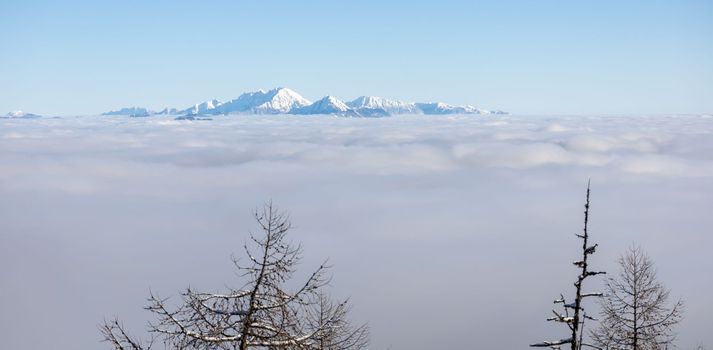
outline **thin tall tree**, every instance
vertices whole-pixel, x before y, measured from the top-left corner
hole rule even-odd
[[[560,349],[562,345],[569,344],[572,350],[578,350],[585,346],[592,346],[589,344],[585,344],[583,338],[585,321],[594,319],[584,312],[583,303],[584,299],[590,297],[600,297],[603,293],[587,293],[583,292],[583,282],[589,277],[606,273],[602,271],[591,271],[589,265],[589,257],[596,252],[596,248],[599,244],[590,245],[588,228],[590,204],[590,186],[588,182],[587,188],[584,215],[584,225],[582,234],[574,234],[582,241],[581,252],[581,259],[572,263],[579,269],[579,274],[574,284],[575,290],[574,301],[568,302],[562,294],[558,299],[554,300],[554,304],[561,304],[563,311],[559,312],[552,310],[554,317],[547,318],[547,320],[561,323],[567,326],[569,330],[569,337],[564,338],[557,340],[546,341],[529,345],[532,347],[549,347],[555,349]]]

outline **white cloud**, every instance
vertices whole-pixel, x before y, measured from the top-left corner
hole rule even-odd
[[[473,336],[484,339],[483,348],[518,348],[552,332],[545,321],[551,297],[570,290],[572,273],[568,264],[577,246],[571,235],[581,227],[582,194],[588,177],[593,181],[592,233],[602,249],[595,263],[603,269],[614,269],[615,258],[632,240],[645,244],[658,263],[664,281],[671,281],[672,294],[685,295],[690,308],[680,336],[694,344],[709,334],[703,325],[713,324],[713,304],[695,291],[713,289],[711,282],[691,276],[687,271],[713,271],[706,247],[713,245],[707,220],[713,203],[713,125],[707,117],[535,117],[497,116],[401,117],[369,120],[320,117],[240,116],[197,122],[176,121],[168,118],[87,118],[0,120],[0,264],[14,269],[0,269],[1,299],[14,302],[1,304],[0,323],[10,348],[26,347],[24,324],[45,328],[47,343],[37,340],[38,348],[96,349],[96,323],[116,313],[139,330],[147,315],[140,309],[148,288],[168,296],[187,284],[216,289],[235,281],[227,257],[238,249],[251,225],[249,210],[270,197],[291,212],[296,226],[293,239],[304,242],[306,266],[329,256],[335,267],[335,294],[353,297],[355,318],[371,321],[375,347],[423,349],[428,345],[413,340],[412,334],[430,332],[445,340],[441,348],[458,348]],[[412,313],[438,298],[443,308],[431,308],[432,317],[444,320],[435,328]],[[528,331],[515,337],[502,327],[504,323]],[[526,299],[518,289],[523,285],[530,289]],[[55,297],[47,298],[48,282]],[[489,339],[506,339],[500,343],[487,343]]]

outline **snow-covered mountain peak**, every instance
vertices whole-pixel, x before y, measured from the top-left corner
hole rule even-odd
[[[392,104],[393,101],[377,96],[361,96],[350,102],[352,104],[359,105],[363,107],[374,107],[379,105],[388,104]]]
[[[191,115],[210,114],[223,104],[222,102],[216,99],[211,100],[200,103],[194,105],[181,112]]]
[[[219,114],[242,113],[269,114],[277,114],[290,112],[291,108],[308,106],[311,102],[292,90],[287,88],[276,88],[268,91],[262,90],[244,93],[237,98],[217,106],[213,110],[203,114]]]
[[[270,96],[268,101],[264,104],[256,107],[265,110],[269,112],[276,111],[283,113],[289,112],[293,107],[302,107],[310,105],[311,102],[293,90],[286,88],[279,88],[269,91],[266,95]]]
[[[342,101],[334,97],[334,96],[329,95],[316,102],[315,103],[315,104],[326,105],[331,106],[342,111],[346,111],[350,108]]]
[[[416,106],[426,114],[490,114],[491,112],[486,110],[480,109],[470,105],[456,106],[440,102],[432,102],[430,103],[416,103]]]
[[[388,99],[376,96],[361,96],[347,103],[348,106],[355,109],[367,108],[368,109],[381,109],[391,114],[418,114],[420,112],[414,103],[410,103],[401,101]]]
[[[37,118],[41,116],[34,114],[25,112],[21,110],[15,110],[17,111],[12,111],[6,114],[4,118]]]
[[[195,107],[199,107],[207,110],[216,108],[222,104],[222,102],[216,99],[212,99],[212,100],[207,101],[194,105]]]
[[[292,114],[343,114],[347,112],[353,112],[344,102],[332,96],[327,96],[311,104],[306,106],[293,108],[290,112]]]
[[[132,106],[134,107],[125,107],[120,109],[106,112],[101,115],[112,116],[119,116],[123,115],[130,116],[147,116],[151,115],[156,112],[150,109],[143,107]]]

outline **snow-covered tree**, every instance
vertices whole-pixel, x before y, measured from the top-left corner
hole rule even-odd
[[[589,256],[595,253],[598,244],[590,245],[588,228],[590,201],[590,187],[588,183],[587,188],[584,215],[584,225],[582,234],[575,234],[582,242],[581,258],[573,263],[580,271],[574,284],[575,290],[575,295],[573,300],[569,301],[561,294],[559,298],[553,301],[556,304],[561,304],[562,311],[552,310],[554,316],[547,319],[549,321],[558,322],[567,326],[569,331],[568,336],[557,340],[544,341],[539,343],[531,344],[530,347],[549,347],[555,349],[560,349],[562,345],[569,345],[572,350],[578,350],[585,346],[593,346],[584,342],[583,336],[585,320],[595,320],[584,311],[583,303],[586,298],[591,297],[601,297],[603,293],[585,293],[583,290],[583,282],[589,277],[606,273],[602,271],[596,271],[590,270],[589,263]]]
[[[322,290],[329,280],[324,274],[328,267],[323,263],[306,280],[292,291],[284,285],[290,280],[301,257],[301,246],[292,244],[284,239],[291,227],[289,217],[269,203],[254,213],[261,231],[259,235],[250,234],[251,244],[245,244],[246,263],[233,259],[234,264],[246,282],[241,288],[228,290],[224,293],[206,293],[188,289],[181,293],[181,301],[174,308],[164,299],[152,294],[148,300],[147,310],[154,314],[156,320],[149,323],[148,329],[152,336],[150,341],[142,342],[130,336],[118,320],[109,321],[100,326],[104,339],[116,349],[149,349],[157,340],[163,342],[166,348],[177,349],[311,349],[340,350],[365,348],[368,341],[368,330],[365,325],[354,327],[347,321],[348,301],[332,302]]]
[[[603,349],[640,350],[666,349],[672,344],[674,338],[673,327],[681,320],[683,305],[681,299],[669,306],[669,291],[657,280],[653,262],[640,247],[634,245],[618,260],[621,270],[616,278],[609,279],[606,284],[606,296],[600,300],[602,320],[600,326],[592,333],[592,337],[597,345]]]

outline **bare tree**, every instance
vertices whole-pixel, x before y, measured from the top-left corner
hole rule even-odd
[[[314,344],[310,349],[321,350],[338,350],[361,349],[366,348],[369,342],[369,334],[368,327],[365,325],[354,327],[347,321],[347,314],[349,310],[346,306],[346,301],[340,304],[336,304],[324,294],[320,294],[317,301],[309,311],[306,318],[306,322],[309,323],[311,328],[317,328],[331,319],[331,324],[316,336]]]
[[[124,325],[116,318],[115,318],[110,321],[105,320],[99,327],[101,333],[104,341],[109,343],[117,350],[146,350],[151,349],[156,338],[152,336],[148,342],[145,342],[138,338],[132,337],[125,329]]]
[[[670,347],[674,339],[673,328],[682,319],[683,304],[681,300],[676,301],[672,306],[668,306],[669,291],[657,280],[653,262],[640,247],[633,245],[628,250],[619,260],[621,271],[616,279],[609,279],[606,284],[606,296],[600,301],[602,322],[599,328],[592,332],[592,337],[599,346],[605,349],[627,349],[639,350],[662,349]]]
[[[352,327],[346,318],[348,309],[347,301],[334,303],[320,291],[329,281],[325,274],[328,267],[323,263],[301,284],[294,290],[288,290],[285,286],[290,280],[301,257],[301,246],[289,243],[285,238],[291,227],[289,217],[268,203],[254,213],[261,230],[261,235],[250,234],[251,244],[243,245],[247,258],[245,265],[234,257],[233,261],[240,274],[247,281],[240,289],[232,289],[223,294],[197,292],[189,288],[181,294],[182,298],[177,306],[172,307],[167,300],[151,294],[146,309],[155,315],[156,321],[149,323],[149,332],[154,336],[147,344],[131,337],[119,321],[104,322],[100,327],[104,339],[116,349],[127,349],[138,350],[149,349],[156,339],[160,339],[166,348],[185,349],[326,349],[333,350],[365,348],[369,339],[367,326]]]
[[[572,350],[579,350],[584,346],[595,347],[583,342],[584,326],[586,320],[595,320],[584,312],[583,303],[584,299],[590,297],[601,297],[603,293],[587,293],[583,292],[583,282],[589,277],[606,273],[602,271],[593,271],[589,269],[589,264],[588,260],[589,256],[595,253],[598,243],[590,246],[589,239],[588,226],[590,202],[590,187],[588,183],[587,188],[584,215],[584,221],[583,234],[575,234],[582,242],[582,252],[581,259],[572,263],[581,270],[574,285],[575,289],[575,296],[573,301],[568,302],[562,294],[558,299],[554,300],[554,304],[561,304],[563,311],[559,312],[552,310],[554,316],[546,320],[557,322],[564,324],[568,327],[570,335],[568,337],[557,340],[546,341],[529,345],[532,347],[549,347],[555,349],[560,349],[562,345],[569,344]]]

